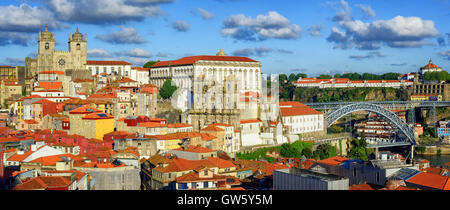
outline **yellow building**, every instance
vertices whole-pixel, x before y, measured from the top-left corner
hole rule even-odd
[[[114,103],[106,100],[104,101],[98,100],[91,104],[91,106],[96,108],[104,113],[111,115],[115,114],[114,113]]]
[[[410,100],[413,101],[442,101],[442,96],[437,94],[417,94],[415,95],[411,95]]]
[[[84,137],[89,138],[94,138],[99,140],[103,140],[104,135],[106,134],[114,131],[114,117],[108,114],[104,113],[92,113],[82,117],[82,127],[83,133],[78,135],[86,136]]]

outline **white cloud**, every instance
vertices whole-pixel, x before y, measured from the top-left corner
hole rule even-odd
[[[189,31],[190,26],[187,22],[183,21],[174,21],[172,24],[172,28],[173,28],[178,31],[181,32],[185,32]]]
[[[102,34],[96,35],[96,37],[95,38],[109,43],[118,44],[141,44],[146,42],[133,27],[125,28],[127,27],[120,26],[121,30],[108,34]]]
[[[109,52],[105,51],[107,50],[95,48],[93,49],[91,49],[87,50],[87,56],[90,57],[108,57],[110,56]]]
[[[265,15],[257,15],[256,18],[248,17],[242,14],[233,15],[223,21],[224,28],[221,31],[222,36],[228,36],[238,40],[255,41],[259,41],[271,38],[278,39],[295,39],[301,36],[302,29],[297,25],[292,23],[285,17],[274,11],[270,11]]]
[[[197,10],[204,20],[208,20],[213,19],[215,15],[212,13],[206,10],[199,8]]]

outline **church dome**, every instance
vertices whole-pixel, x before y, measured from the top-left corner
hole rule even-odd
[[[217,53],[216,56],[227,56],[227,55],[224,51],[223,53],[223,49],[220,49],[220,52]]]
[[[80,33],[78,28],[77,26],[77,31],[72,35],[72,39],[75,40],[82,40],[83,38],[83,34]]]
[[[423,68],[438,68],[438,66],[434,64],[433,63],[431,59],[430,58],[429,64],[428,64]]]

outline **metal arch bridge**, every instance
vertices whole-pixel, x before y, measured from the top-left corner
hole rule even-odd
[[[416,145],[414,134],[414,129],[406,123],[394,113],[379,105],[371,103],[365,102],[358,102],[347,105],[343,106],[338,109],[331,111],[327,113],[326,120],[328,127],[332,126],[335,122],[344,116],[353,112],[360,111],[367,111],[372,112],[377,114],[385,120],[393,129],[398,131],[399,136],[405,142],[399,144]]]
[[[409,109],[422,107],[425,108],[448,107],[450,107],[450,101],[374,101],[369,103],[379,105],[388,109],[404,108]],[[305,103],[305,105],[309,106],[315,109],[327,109],[325,110],[332,109],[337,109],[341,107],[356,103],[361,103],[359,102],[330,102],[328,103]]]

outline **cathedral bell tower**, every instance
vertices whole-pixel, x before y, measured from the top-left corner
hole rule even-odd
[[[87,56],[87,34],[84,34],[84,35],[80,33],[78,28],[77,26],[77,31],[73,34],[69,36],[69,41],[68,41],[70,57],[71,57],[73,66],[71,67],[74,69],[85,69],[84,65],[86,64]]]
[[[52,69],[53,63],[53,55],[55,51],[55,34],[48,31],[48,27],[46,25],[45,30],[46,31],[40,32],[39,31],[38,40],[38,54],[37,58],[38,62],[38,72],[47,70]]]

